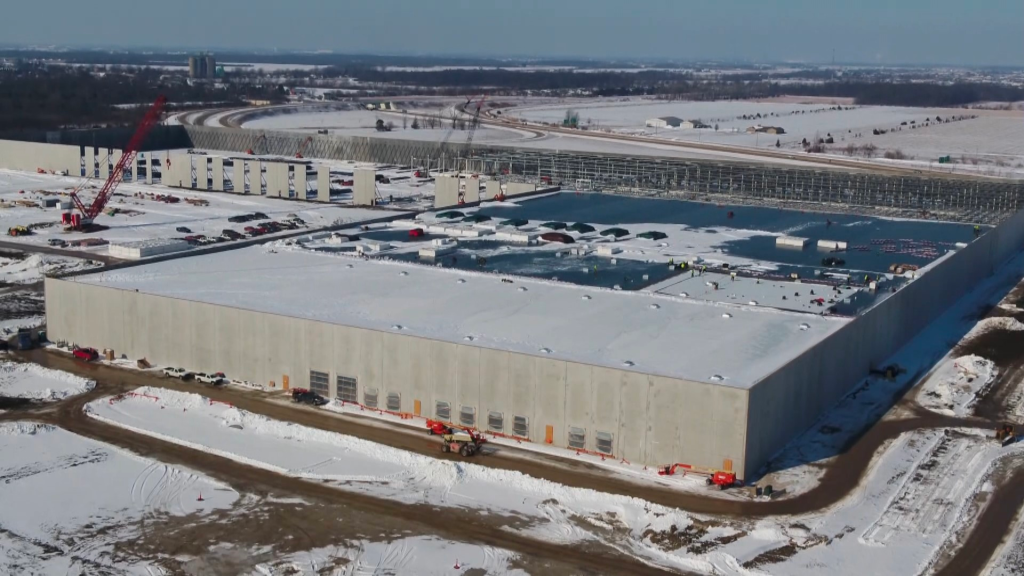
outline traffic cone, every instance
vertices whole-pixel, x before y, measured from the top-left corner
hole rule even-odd
[[[200,491],[199,496],[197,499],[197,501],[201,502],[205,500],[203,498],[201,493]]]
[[[460,569],[460,565],[458,560],[457,558],[454,567],[454,569]]]

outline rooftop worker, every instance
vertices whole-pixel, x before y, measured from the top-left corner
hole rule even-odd
[[[737,274],[736,272],[732,272],[730,276],[732,281],[736,281],[735,280],[737,276]]]

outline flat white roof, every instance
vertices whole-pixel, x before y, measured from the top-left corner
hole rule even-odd
[[[616,291],[517,277],[510,283],[501,281],[506,276],[310,252],[297,249],[256,247],[178,259],[78,277],[74,281],[337,324],[418,336],[469,345],[743,388],[747,388],[844,325],[848,320],[750,306],[708,302],[647,292]]]

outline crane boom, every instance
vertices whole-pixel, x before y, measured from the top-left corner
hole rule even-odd
[[[75,205],[83,215],[84,223],[90,222],[101,213],[116,188],[121,181],[126,167],[132,163],[150,130],[160,121],[160,117],[167,100],[165,96],[160,95],[147,112],[128,144],[124,149],[121,157],[109,175],[103,186],[90,206],[86,207],[76,193],[72,192],[71,197]]]
[[[482,98],[477,103],[473,118],[472,119],[466,141],[465,148],[468,153],[471,148],[476,129],[479,125],[479,118],[483,104],[487,97],[485,93]]]
[[[312,136],[308,136],[303,142],[300,146],[295,156],[296,158],[300,159],[304,158],[303,153],[307,147],[313,140]]]

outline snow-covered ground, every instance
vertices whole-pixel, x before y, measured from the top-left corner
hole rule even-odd
[[[828,146],[830,154],[840,158],[851,159],[841,150],[850,145],[873,145],[878,149],[866,159],[858,152],[852,158],[873,162],[892,163],[950,171],[1005,177],[1021,177],[1024,173],[1024,133],[1017,129],[1021,116],[1020,112],[875,106],[850,106],[840,102],[841,111],[831,102],[814,103],[741,101],[702,102],[669,102],[639,99],[597,99],[589,101],[517,107],[506,110],[505,118],[520,118],[529,122],[561,123],[569,109],[579,114],[581,124],[590,129],[657,137],[677,141],[704,142],[737,146],[739,155],[743,148],[768,148],[774,150],[777,140],[783,151],[802,153],[801,141],[833,136],[835,143]],[[701,120],[712,127],[705,129],[655,129],[644,126],[647,119],[672,115],[687,120]],[[787,132],[783,135],[747,134],[746,129],[757,124],[782,127]],[[578,139],[564,139],[563,145],[538,140],[524,145],[572,149],[581,144]],[[975,115],[979,117],[953,122],[924,125],[929,119]],[[601,148],[618,145],[619,151],[636,150],[637,144],[604,142],[592,145]],[[686,151],[693,157],[715,157],[718,153],[706,151]],[[883,158],[886,151],[903,153],[905,160],[890,160]],[[954,164],[937,164],[938,157],[953,156]],[[873,135],[875,128],[889,132]]]
[[[395,112],[379,112],[364,110],[302,112],[269,116],[246,121],[242,126],[247,129],[266,129],[308,132],[326,129],[333,135],[360,136],[441,142],[449,131],[451,121],[449,116],[444,117],[445,127],[412,129],[413,120],[420,126],[425,122],[424,118]],[[509,128],[486,126],[479,126],[474,135],[474,143],[513,143],[530,137],[530,133]],[[457,147],[466,140],[468,130],[455,130],[450,137],[450,146]],[[375,127],[378,119],[395,126],[388,132],[377,131]],[[412,111],[419,114],[430,112],[416,109]]]
[[[357,541],[341,546],[313,550],[289,555],[271,562],[256,566],[254,572],[260,576],[318,576],[324,574],[351,576],[360,575],[416,576],[443,576],[478,571],[482,574],[497,576],[528,576],[528,571],[508,567],[518,556],[505,550],[442,540],[434,537],[421,536],[396,539],[385,542]]]
[[[273,420],[208,400],[198,395],[143,387],[135,396],[92,402],[87,409],[92,417],[142,433],[294,477],[330,483],[337,488],[406,502],[475,509],[488,513],[514,514],[531,521],[524,534],[569,545],[590,540],[609,542],[622,551],[663,566],[709,574],[819,574],[824,565],[834,574],[888,573],[896,570],[914,574],[926,567],[951,533],[971,520],[965,514],[969,500],[978,492],[992,490],[984,481],[994,460],[1010,452],[984,437],[957,431],[909,432],[892,443],[859,489],[834,508],[810,515],[758,521],[726,521],[700,517],[638,499],[565,486],[510,471],[492,469],[469,462],[438,460],[343,435]]]
[[[968,355],[944,360],[925,381],[920,388],[916,397],[918,402],[923,406],[939,413],[961,417],[970,415],[972,406],[978,394],[994,381],[997,372],[993,361],[974,355]]]
[[[97,267],[101,264],[86,259],[74,258],[44,254],[33,254],[20,258],[13,258],[0,256],[0,283],[21,284],[28,284],[40,281],[46,276],[67,273]]]
[[[64,232],[60,224],[60,210],[9,204],[0,209],[0,230],[19,225],[37,225],[34,235],[8,238],[9,241],[36,245],[45,244],[51,239],[61,239],[69,242],[89,238],[101,238],[111,242],[184,237],[187,233],[175,231],[179,227],[186,227],[194,234],[219,236],[224,229],[230,228],[240,232],[244,226],[227,222],[228,217],[259,211],[273,219],[282,220],[292,213],[303,219],[311,229],[336,223],[356,222],[388,215],[379,211],[333,204],[298,202],[258,196],[223,193],[185,191],[157,185],[123,183],[107,206],[121,211],[113,217],[103,213],[96,220],[97,224],[110,227],[102,232],[87,234]],[[80,184],[81,178],[0,170],[0,200],[26,200],[40,203],[49,195],[38,192],[66,193]],[[182,199],[177,203],[164,203],[150,197],[150,194],[171,194]],[[90,202],[101,182],[97,180],[87,186],[82,195]],[[85,253],[106,254],[106,245],[80,249]],[[189,204],[187,198],[209,202],[204,206]]]
[[[95,385],[94,381],[65,372],[47,368],[34,364],[4,361],[0,363],[0,396],[19,398],[25,398],[48,401],[56,401],[91,390]]]
[[[163,573],[156,564],[136,559],[132,554],[115,554],[115,547],[127,545],[146,528],[140,521],[145,517],[199,515],[231,507],[238,495],[230,488],[195,473],[114,449],[106,445],[46,425],[16,422],[0,424],[0,480],[0,574],[82,574],[105,573],[147,576]]]

